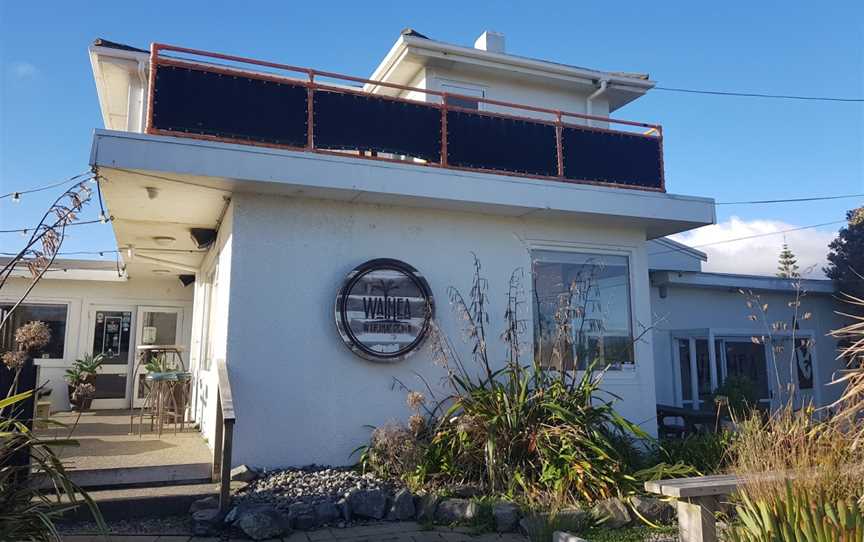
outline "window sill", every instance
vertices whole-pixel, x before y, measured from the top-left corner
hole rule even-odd
[[[51,358],[34,358],[34,365],[45,368],[68,368],[72,365],[63,359]]]

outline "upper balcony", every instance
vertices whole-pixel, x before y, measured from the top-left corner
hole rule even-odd
[[[568,182],[665,192],[661,126],[393,84],[311,69],[160,44],[151,45],[149,78],[144,95],[145,133],[269,147],[412,164],[422,167],[475,171]],[[398,97],[365,90],[356,85],[398,91]]]

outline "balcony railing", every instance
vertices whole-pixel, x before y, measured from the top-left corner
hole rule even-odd
[[[147,133],[159,134],[342,155],[436,167],[659,191],[664,191],[662,130],[660,126],[404,86],[287,65],[160,44],[152,44]],[[391,88],[412,95],[425,95],[428,101],[386,96],[347,86],[345,82]],[[453,104],[467,101],[481,103],[495,111],[470,109]],[[618,129],[590,126],[594,123],[609,124]],[[302,78],[287,76],[284,72],[300,73]]]

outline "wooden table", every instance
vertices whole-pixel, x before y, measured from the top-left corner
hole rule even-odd
[[[644,483],[646,491],[676,499],[676,504],[679,528],[679,541],[684,542],[717,542],[715,513],[720,507],[721,498],[726,497],[735,492],[742,482],[736,475],[714,475],[710,476],[653,481]]]

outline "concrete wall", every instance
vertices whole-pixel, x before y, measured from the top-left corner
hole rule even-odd
[[[133,313],[133,319],[137,318],[137,306],[179,307],[184,309],[182,344],[188,344],[192,318],[192,286],[184,288],[176,278],[155,280],[133,279],[126,281],[106,281],[42,279],[27,298],[28,303],[67,304],[67,317],[64,356],[63,360],[36,360],[40,368],[40,384],[48,381],[51,391],[52,410],[68,410],[69,406],[66,385],[63,379],[65,370],[78,358],[92,350],[92,337],[88,336],[89,330],[89,312],[96,306],[108,305],[129,308]],[[1,302],[17,301],[28,285],[30,280],[22,278],[12,278],[3,288],[0,297]]]
[[[747,320],[748,310],[745,297],[735,290],[682,287],[666,287],[666,298],[661,298],[659,288],[651,287],[652,310],[659,322],[654,332],[654,357],[656,373],[656,390],[658,402],[666,404],[680,404],[681,397],[672,348],[672,331],[711,328],[718,330],[730,330],[742,336],[765,334],[764,323]],[[799,322],[801,331],[813,331],[816,343],[813,399],[820,405],[829,404],[838,398],[842,390],[839,386],[828,385],[841,365],[836,359],[836,341],[826,334],[831,330],[839,328],[842,324],[834,312],[840,308],[829,294],[808,294],[801,301],[801,311],[812,313],[812,319]],[[769,322],[779,321],[791,322],[792,312],[787,303],[794,300],[794,293],[757,292],[768,306]],[[789,353],[777,355],[777,360],[784,382],[788,374]]]
[[[447,287],[454,286],[468,296],[472,275],[472,251],[478,255],[489,283],[490,338],[502,332],[508,279],[517,267],[530,273],[529,247],[621,252],[630,256],[634,331],[651,322],[644,231],[558,219],[525,219],[401,207],[241,194],[234,197],[230,308],[227,333],[227,356],[234,392],[237,417],[234,462],[270,466],[316,463],[343,464],[356,460],[348,454],[369,439],[368,426],[408,417],[404,393],[393,389],[395,378],[419,389],[422,385],[415,373],[423,375],[432,386],[439,386],[444,371],[433,364],[428,347],[397,364],[376,364],[357,357],[343,343],[334,324],[334,301],[345,275],[361,262],[380,257],[398,258],[416,267],[428,280],[437,302],[437,319],[468,360],[471,352],[461,341],[459,324],[448,306]],[[623,398],[619,410],[654,433],[654,372],[650,334],[636,345],[636,367],[607,375],[605,387]],[[504,345],[493,337],[490,347],[498,359],[504,360]],[[530,313],[524,315],[530,326],[524,337],[526,347],[531,345]]]

